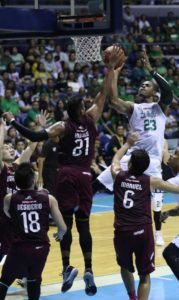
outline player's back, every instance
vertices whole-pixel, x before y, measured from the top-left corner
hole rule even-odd
[[[150,177],[146,175],[136,176],[136,177],[130,174],[129,171],[120,171],[117,176],[114,183],[114,206],[115,218],[114,227],[124,231],[131,230],[135,230],[138,226],[146,224],[152,224],[151,209],[151,202],[150,181]]]
[[[135,149],[144,149],[148,152],[150,156],[157,157],[162,160],[163,147],[164,143],[164,136],[166,120],[166,117],[162,111],[162,110],[158,103],[143,103],[139,104],[134,104],[134,110],[129,122],[131,130],[139,133],[139,139],[133,147],[128,151],[131,152]]]
[[[11,198],[11,202],[9,211],[13,225],[13,243],[24,243],[28,242],[33,243],[48,243],[49,241],[47,234],[49,227],[49,216],[50,210],[48,193],[45,191],[28,190],[24,191],[18,191],[14,194],[13,194]]]
[[[75,122],[70,120],[70,119],[66,121],[65,128],[65,133],[64,137],[60,141],[60,150],[62,153],[62,160],[60,163],[63,165],[71,165],[80,166],[86,168],[90,168],[92,160],[94,156],[94,148],[97,132],[94,122],[91,118],[86,115],[80,123]]]

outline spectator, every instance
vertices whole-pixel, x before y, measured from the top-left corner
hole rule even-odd
[[[70,52],[69,55],[69,63],[68,61],[69,69],[70,71],[74,71],[74,69],[76,62],[76,54],[74,50]]]
[[[58,121],[62,121],[66,120],[68,116],[67,113],[66,108],[65,110],[65,105],[63,100],[59,99],[57,103],[56,102],[56,106],[54,112],[55,120]]]
[[[12,142],[13,147],[15,145],[16,141],[19,137],[19,134],[13,126],[10,126],[7,131],[7,142],[8,140],[11,144]]]
[[[30,120],[31,121],[32,121],[36,122],[37,116],[40,115],[39,102],[40,101],[36,98],[34,98],[34,101],[33,99],[31,107],[27,113],[27,119],[26,117],[25,123],[28,124]]]
[[[12,92],[11,89],[5,89],[5,93],[4,97],[2,97],[0,104],[0,108],[1,108],[3,112],[8,111],[12,112],[13,115],[16,116],[18,115],[20,111],[19,108],[18,103],[14,100],[12,96]]]
[[[19,52],[17,47],[13,47],[12,50],[11,54],[10,56],[15,65],[16,66],[20,67],[24,62],[24,58],[22,54]]]
[[[90,73],[90,67],[87,65],[85,65],[84,67],[83,65],[82,72],[79,76],[78,78],[78,82],[80,86],[81,87],[85,87],[83,88],[88,89],[90,87],[91,83],[91,77],[92,77]]]
[[[38,176],[39,174],[38,181],[38,185],[39,187],[43,187],[48,190],[50,194],[55,195],[56,179],[57,173],[57,169],[59,162],[59,150],[60,152],[59,143],[59,137],[55,137],[48,140],[43,143],[42,149],[40,153],[40,155],[38,159]]]
[[[143,67],[142,61],[139,58],[136,63],[136,65],[133,69],[131,75],[131,79],[133,83],[137,85],[141,83],[142,81],[143,80],[144,80],[146,75],[145,72],[145,71]]]
[[[67,62],[68,64],[69,60],[67,53],[63,52],[60,45],[56,45],[55,48],[54,56],[56,56],[56,55],[60,57],[60,61],[63,62],[61,61],[66,62]]]
[[[47,84],[47,80],[52,77],[50,73],[51,72],[48,72],[45,68],[44,63],[40,62],[37,65],[37,67],[35,71],[34,72],[34,78],[37,79],[41,79],[43,84]]]
[[[20,156],[26,147],[27,146],[26,142],[24,138],[16,138],[15,143],[15,151],[16,149],[15,158],[16,160],[19,156],[20,158]]]
[[[91,80],[91,84],[89,88],[88,87],[88,92],[91,97],[94,98],[95,98],[99,91],[100,91],[100,87],[101,87],[98,81],[97,77],[93,77]]]
[[[33,77],[32,70],[31,66],[29,62],[24,62],[24,63],[21,68],[19,76],[20,76],[20,82],[21,84],[27,86],[25,85],[29,85],[32,84],[33,80]]]
[[[67,82],[68,87],[72,87],[73,91],[76,93],[79,91],[80,85],[78,81],[76,80],[74,72],[72,72],[72,71],[68,73]]]
[[[45,58],[41,61],[44,65],[44,67],[47,73],[48,72],[53,78],[57,78],[58,74],[58,72],[62,69],[58,70],[57,67],[57,66],[54,60],[52,53],[49,52],[45,54]]]
[[[148,20],[147,19],[146,15],[142,14],[139,18],[138,25],[139,23],[139,27],[141,30],[145,30],[145,29],[150,27],[150,24]]]
[[[117,150],[121,148],[125,142],[126,141],[125,134],[124,126],[118,124],[116,130],[114,134],[110,140],[108,145],[106,153],[108,157],[109,161],[110,164],[111,162],[113,157],[117,151]]]
[[[132,24],[135,20],[135,18],[133,14],[132,15],[131,10],[129,6],[125,6],[124,8],[123,15],[123,19],[126,23],[128,25],[132,25]]]
[[[15,63],[11,62],[10,62],[7,67],[7,71],[9,79],[14,81],[14,82],[18,84],[19,82],[19,74],[17,70],[16,69]]]

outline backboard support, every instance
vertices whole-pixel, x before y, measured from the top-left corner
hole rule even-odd
[[[60,4],[50,9],[38,9],[18,8],[4,7],[0,9],[0,39],[12,39],[21,38],[42,37],[50,38],[55,37],[59,38],[62,37],[85,36],[103,36],[108,34],[119,33],[122,29],[122,0],[67,0],[68,5],[64,6]]]
[[[122,2],[124,1],[118,0],[85,0],[86,5],[80,12],[79,4],[79,0],[71,0],[71,8],[70,13],[64,14],[59,11],[57,17],[57,25],[58,31],[60,36],[76,36],[105,35],[115,33],[119,33],[122,29]]]

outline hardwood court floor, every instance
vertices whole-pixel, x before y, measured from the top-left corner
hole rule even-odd
[[[102,205],[97,203],[96,207],[101,206],[96,212],[91,214],[91,230],[93,238],[93,268],[95,276],[114,274],[119,273],[119,269],[116,263],[114,251],[113,246],[113,222],[112,201],[112,197],[111,197],[108,202],[104,201]],[[49,231],[49,235],[51,242],[51,249],[43,274],[43,285],[55,283],[63,281],[60,275],[62,268],[60,252],[59,244],[53,239],[53,234],[57,228],[51,227]],[[83,277],[84,268],[83,259],[81,251],[78,240],[78,234],[76,230],[75,222],[74,221],[73,237],[73,241],[71,255],[71,264],[79,269],[79,277]],[[178,217],[172,217],[167,220],[166,224],[164,224],[162,229],[166,246],[178,232]],[[162,252],[164,247],[156,247],[156,267],[166,265],[166,264],[162,256]],[[163,210],[168,209],[175,206],[175,204],[165,204]]]
[[[113,246],[113,212],[102,212],[100,213],[96,213],[91,215],[91,230],[93,238],[93,267],[95,276],[111,274],[118,273],[119,269],[116,263]],[[51,249],[45,269],[43,273],[43,284],[54,283],[62,280],[62,277],[59,277],[59,273],[60,273],[62,269],[60,253],[59,246],[52,238],[55,228],[50,228],[49,234],[51,241]],[[79,269],[79,276],[82,277],[84,269],[83,260],[80,247],[79,248],[78,234],[74,225],[73,236],[73,242],[71,254],[71,264]],[[167,220],[166,224],[164,224],[162,229],[166,246],[177,234],[178,232],[178,217],[172,217]],[[162,252],[165,247],[156,247],[156,267],[159,266],[166,265],[166,264],[162,256]],[[174,204],[167,205],[164,206],[164,209],[168,209],[175,206]]]

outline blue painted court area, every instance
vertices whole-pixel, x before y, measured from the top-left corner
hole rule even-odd
[[[179,300],[179,283],[172,273],[168,267],[164,266],[159,268],[158,269],[158,273],[152,273],[151,286],[151,290],[149,300]],[[114,274],[101,276],[95,278],[96,284],[98,288],[98,292],[92,299],[99,300],[125,300],[129,299],[121,279],[120,274]],[[50,300],[80,300],[89,300],[89,296],[86,295],[84,289],[84,283],[82,279],[78,280],[75,280],[72,290],[64,294],[60,293],[61,287],[61,283],[58,284],[42,286],[42,295],[40,299],[43,300],[47,299]],[[109,194],[101,193],[102,194],[97,194],[94,198],[92,210],[94,214],[113,211],[113,195]],[[176,203],[176,195],[172,194],[166,193],[164,195],[164,204]],[[9,296],[7,299],[19,300],[28,298],[20,298],[13,296]],[[18,289],[12,287],[10,290],[11,292]],[[136,288],[138,283],[136,279]],[[134,278],[138,279],[138,276]]]
[[[179,284],[177,280],[171,275],[167,276],[158,278],[152,278],[151,286],[151,290],[149,298],[149,300],[178,300],[179,298]],[[108,299],[117,300],[127,300],[128,296],[125,289],[123,283],[118,283],[120,284],[115,284],[103,286],[98,287],[98,291],[96,295],[94,297],[95,300],[110,300]],[[69,292],[65,294],[58,294],[51,296],[46,296],[39,298],[42,299],[55,300],[59,299],[64,300],[77,300],[81,299],[86,300],[90,297],[85,294],[84,290],[80,290],[80,291]]]
[[[100,194],[96,194],[93,201],[92,213],[108,212],[113,210],[113,195],[105,193],[98,193]],[[176,195],[174,194],[168,193],[164,193],[164,204],[176,203]]]

